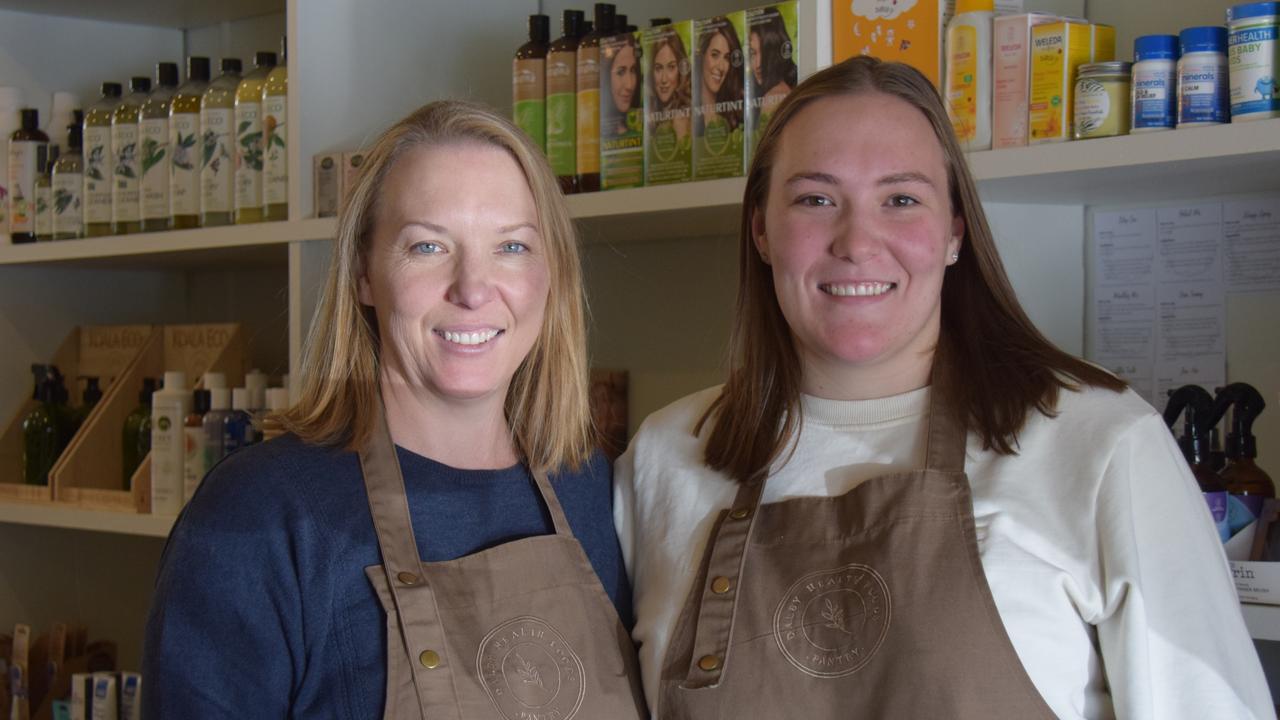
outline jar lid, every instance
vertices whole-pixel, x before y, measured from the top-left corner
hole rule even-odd
[[[1134,51],[1135,61],[1158,59],[1177,59],[1179,55],[1179,37],[1172,35],[1148,35],[1135,38]]]
[[[1227,10],[1227,21],[1232,22],[1249,18],[1273,16],[1280,16],[1280,2],[1256,2],[1233,6]]]
[[[1181,50],[1183,55],[1194,52],[1224,52],[1227,44],[1227,31],[1225,27],[1219,26],[1205,26],[1183,29],[1180,34]]]
[[[1120,75],[1126,77],[1130,76],[1132,64],[1126,61],[1108,61],[1104,62],[1083,64],[1079,67],[1078,74],[1079,78],[1114,75]]]

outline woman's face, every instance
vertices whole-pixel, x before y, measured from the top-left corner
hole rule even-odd
[[[410,150],[389,170],[375,208],[373,237],[358,285],[360,302],[375,308],[381,340],[383,380],[414,394],[447,401],[487,399],[502,402],[512,378],[541,332],[550,284],[548,262],[531,191],[517,163],[503,149],[476,143],[456,143]]]
[[[680,80],[679,64],[675,53],[669,45],[663,44],[654,56],[652,69],[654,82],[654,88],[658,99],[664,106],[670,102],[674,96]]]
[[[771,267],[777,298],[801,357],[805,392],[826,397],[840,397],[859,379],[907,377],[928,362],[939,333],[943,272],[962,241],[964,224],[951,208],[944,152],[924,114],[904,100],[877,91],[819,99],[798,113],[783,130],[769,182],[766,212],[755,214],[752,228],[757,248]]]
[[[749,41],[751,61],[751,68],[753,76],[757,85],[762,85],[764,81],[762,73],[762,60],[761,56],[762,52],[760,35],[753,31],[749,36]]]
[[[721,33],[717,32],[712,37],[703,55],[703,65],[702,80],[707,91],[712,94],[718,93],[729,71],[729,44]]]
[[[618,51],[613,60],[610,71],[611,85],[611,92],[615,106],[619,112],[627,112],[630,108],[637,84],[637,60],[635,50],[631,45],[624,45]]]

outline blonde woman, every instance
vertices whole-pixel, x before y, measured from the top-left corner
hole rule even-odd
[[[211,472],[177,524],[166,548],[146,635],[144,715],[159,718],[283,717],[398,718],[640,717],[642,713],[632,650],[624,625],[630,598],[610,520],[610,472],[594,446],[589,418],[582,287],[573,229],[554,177],[542,155],[505,118],[471,104],[438,101],[419,109],[380,136],[343,211],[327,283],[305,359],[300,402],[283,417],[292,435],[232,455]]]

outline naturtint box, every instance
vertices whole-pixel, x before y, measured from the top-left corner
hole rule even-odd
[[[751,157],[769,121],[777,107],[798,82],[797,53],[797,25],[796,2],[784,2],[746,10],[748,86],[747,136],[748,140],[747,157]]]
[[[644,181],[644,112],[640,32],[632,32],[601,38],[599,47],[600,109],[600,166],[602,190],[642,186]]]
[[[692,113],[692,64],[690,52],[693,46],[693,22],[688,20],[642,30],[642,55],[645,125],[644,129],[645,185],[685,182],[693,178]]]
[[[694,80],[693,155],[695,180],[740,176],[744,173],[746,163],[745,120],[748,88],[743,43],[745,36],[745,12],[741,11],[694,22]]]

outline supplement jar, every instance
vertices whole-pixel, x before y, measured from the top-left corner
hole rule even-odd
[[[1078,140],[1128,134],[1130,126],[1130,92],[1131,62],[1112,61],[1080,65],[1075,87],[1074,102],[1074,138]]]
[[[1178,127],[1187,127],[1227,123],[1230,119],[1228,100],[1228,79],[1226,51],[1227,33],[1225,26],[1207,26],[1184,29],[1180,35],[1181,57],[1178,63]]]
[[[1254,2],[1228,8],[1228,36],[1229,98],[1232,121],[1250,120],[1280,117],[1280,95],[1277,91],[1277,67],[1280,63],[1280,43],[1276,42],[1280,30],[1280,2]]]
[[[1134,63],[1132,67],[1131,96],[1132,116],[1130,132],[1135,133],[1174,129],[1177,119],[1177,62],[1179,55],[1179,42],[1177,37],[1172,35],[1150,35],[1136,38],[1134,46]]]

